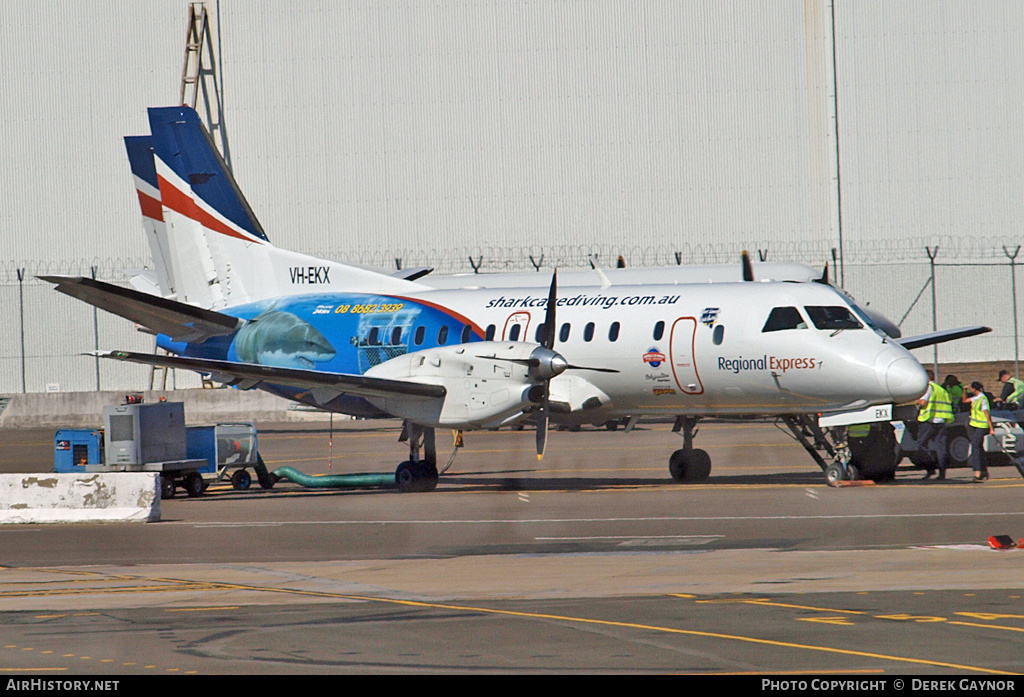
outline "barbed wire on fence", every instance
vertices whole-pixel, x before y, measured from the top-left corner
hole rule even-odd
[[[592,260],[606,267],[614,267],[621,256],[628,267],[719,264],[737,263],[743,251],[748,251],[756,261],[804,263],[816,267],[841,260],[838,245],[825,240],[755,241],[744,243],[735,242],[651,245],[623,245],[600,243],[576,245],[478,246],[449,248],[404,248],[387,250],[368,248],[314,250],[297,250],[319,257],[375,268],[387,272],[418,267],[431,267],[440,274],[490,273],[589,268]],[[847,241],[842,248],[841,261],[846,266],[892,264],[929,264],[928,250],[935,254],[936,263],[1011,263],[1011,257],[1021,244],[1017,239],[1008,237],[963,237],[937,236],[874,240]],[[39,275],[92,275],[111,282],[124,283],[138,271],[152,265],[146,257],[126,258],[52,259],[0,261],[0,284],[31,282]]]

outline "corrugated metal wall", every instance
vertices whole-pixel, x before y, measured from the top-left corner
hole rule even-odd
[[[940,246],[940,263],[980,261],[1004,267],[939,268],[940,326],[987,322],[997,334],[940,348],[945,360],[1012,358],[1012,318],[1004,243],[1014,249],[1024,214],[1024,115],[1017,104],[1024,78],[1024,4],[982,0],[918,3],[871,0],[660,1],[379,0],[275,3],[224,0],[206,3],[220,28],[217,45],[230,158],[240,183],[274,243],[298,250],[390,266],[428,264],[447,271],[470,271],[470,255],[486,269],[530,268],[528,254],[545,254],[545,266],[583,264],[588,253],[623,254],[634,264],[728,261],[743,248],[767,250],[770,259],[823,263],[842,243],[846,287],[897,321],[904,315],[930,273],[924,248]],[[146,131],[145,107],[178,101],[188,2],[39,2],[0,5],[0,105],[0,320],[0,392],[22,390],[18,290],[25,296],[26,389],[95,389],[95,362],[72,355],[94,345],[92,314],[30,279],[18,287],[17,269],[86,272],[94,265],[115,281],[147,254],[120,137]],[[145,350],[151,340],[100,314],[100,347]],[[118,364],[100,369],[102,388],[137,388],[149,374]],[[931,330],[930,295],[926,293],[904,322],[908,334]],[[967,279],[978,274],[998,280],[982,309]]]

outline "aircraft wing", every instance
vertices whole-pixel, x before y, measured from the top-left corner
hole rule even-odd
[[[42,280],[56,284],[56,290],[132,321],[156,333],[162,333],[177,341],[198,342],[214,336],[229,335],[245,324],[244,320],[224,314],[85,277],[75,276],[38,276]]]
[[[257,364],[188,357],[144,354],[122,351],[96,352],[98,356],[162,367],[181,368],[209,374],[217,381],[235,385],[243,389],[250,389],[262,383],[289,386],[323,392],[324,402],[335,396],[342,394],[364,397],[376,397],[385,398],[399,396],[442,398],[448,393],[444,386],[417,382],[311,370],[277,367]]]
[[[985,326],[970,326],[956,329],[945,330],[909,337],[894,339],[894,341],[907,349],[914,349],[981,334],[991,332],[992,328]]]

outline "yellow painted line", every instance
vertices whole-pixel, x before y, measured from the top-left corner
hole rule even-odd
[[[974,623],[951,620],[949,624],[962,626],[966,626],[978,628],[983,628],[996,629],[1015,632],[1024,632],[1024,628],[988,624]]]
[[[828,617],[806,618],[797,618],[797,621],[799,621],[837,625],[844,626],[854,626],[854,623],[850,621],[848,617],[841,616],[837,617]]]
[[[0,667],[0,673],[29,672],[35,673],[36,672],[51,672],[66,671],[70,669],[66,667],[53,667],[45,668],[47,667],[35,668],[4,668]]]
[[[845,675],[849,674],[858,675],[881,674],[886,672],[882,669],[857,669],[855,670],[815,670],[813,675]],[[764,671],[755,671],[753,672],[703,672],[694,675],[724,676],[763,676],[767,673]],[[770,675],[795,675],[806,676],[808,671],[780,671],[772,670]]]
[[[954,614],[975,619],[984,620],[1009,619],[1024,619],[1024,615],[995,613],[977,612],[955,612]]]
[[[980,667],[904,656],[899,656],[816,645],[804,644],[737,635],[626,622],[571,616],[508,610],[481,607],[343,594],[280,588],[254,587],[236,584],[217,584],[219,588],[236,590],[280,593],[327,598],[333,598],[462,612],[472,612],[488,615],[562,621],[566,622],[660,632],[669,634],[700,637],[825,653],[852,656],[935,667],[995,674],[1016,674],[1011,672]]]
[[[864,615],[868,613],[859,611],[831,608],[825,608],[793,604],[782,603],[770,601],[766,600],[750,600],[740,601],[748,604],[793,609],[808,610],[820,612],[827,612],[848,614],[857,615]]]
[[[177,585],[172,587],[164,586],[138,586],[78,588],[70,589],[56,589],[13,591],[0,591],[0,599],[7,598],[15,598],[61,596],[93,594],[130,593],[145,592],[170,592],[202,590],[209,590],[211,586],[201,583],[190,585]]]
[[[222,607],[214,607],[192,608],[165,608],[164,612],[202,612],[224,610],[238,610],[240,606],[224,606]]]

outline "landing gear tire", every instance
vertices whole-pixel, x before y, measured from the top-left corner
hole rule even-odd
[[[176,487],[174,481],[170,477],[162,476],[160,478],[161,494],[161,499],[172,499],[176,494]]]
[[[416,478],[415,463],[407,461],[400,464],[396,470],[395,479],[399,490],[404,493],[415,491],[417,476]]]
[[[232,474],[231,479],[232,487],[237,490],[247,490],[251,484],[252,478],[246,469],[239,469]]]
[[[205,488],[202,476],[198,472],[193,472],[185,476],[183,483],[189,497],[196,497],[201,496]]]
[[[711,468],[711,458],[703,449],[695,449],[689,450],[681,449],[675,451],[670,458],[669,463],[670,473],[674,481],[682,483],[693,483],[706,481],[710,474]]]
[[[400,464],[396,471],[395,477],[398,488],[402,493],[421,492],[427,492],[435,490],[438,482],[439,476],[437,468],[424,462],[417,462],[407,461]]]
[[[970,466],[971,450],[971,445],[966,433],[966,429],[961,426],[955,426],[948,429],[947,450],[949,457],[948,467],[963,467]]]
[[[826,468],[825,473],[826,482],[829,486],[838,487],[840,482],[846,479],[847,473],[840,463],[832,463]]]
[[[616,431],[619,426],[618,420],[610,420],[605,422],[604,426],[606,430],[611,431]]]
[[[432,466],[426,463],[420,463],[421,473],[420,485],[421,485],[420,491],[427,492],[434,491],[437,487],[439,476],[436,466]]]

